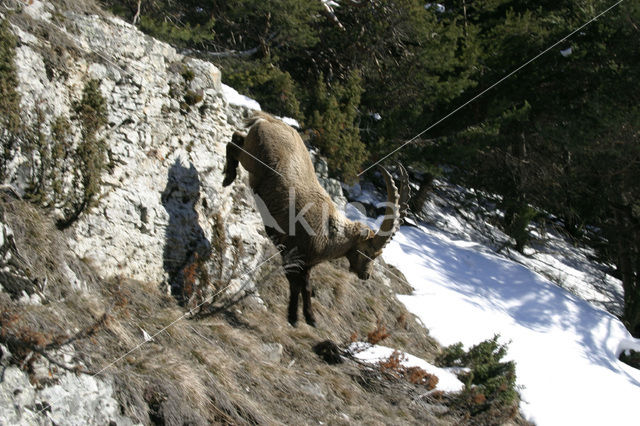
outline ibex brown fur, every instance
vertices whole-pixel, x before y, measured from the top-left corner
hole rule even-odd
[[[324,261],[346,256],[350,263],[350,270],[363,279],[368,279],[371,272],[373,259],[380,255],[384,246],[398,228],[400,215],[404,210],[408,196],[407,172],[400,166],[403,183],[399,193],[388,171],[381,169],[386,182],[389,201],[384,220],[377,234],[366,225],[349,220],[335,205],[317,179],[309,153],[297,131],[276,118],[260,112],[246,122],[249,129],[247,134],[236,132],[227,146],[224,186],[229,186],[235,179],[239,162],[250,174],[250,185],[257,196],[258,207],[267,207],[268,217],[261,210],[267,233],[276,246],[283,248],[283,255],[292,254],[298,260],[299,268],[288,268],[285,272],[290,285],[288,319],[291,324],[297,323],[298,299],[302,293],[304,317],[307,323],[316,326],[311,303],[311,289],[309,281],[309,274],[312,267]]]

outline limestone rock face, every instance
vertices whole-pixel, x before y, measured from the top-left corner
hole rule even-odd
[[[4,370],[2,387],[0,385],[0,417],[6,424],[17,425],[50,424],[84,425],[91,424],[108,424],[129,425],[135,424],[129,419],[119,415],[120,408],[118,402],[114,399],[112,385],[98,378],[87,375],[77,375],[67,372],[62,375],[57,384],[38,389],[30,383],[28,375],[15,366],[9,366]]]
[[[229,105],[221,91],[220,71],[210,63],[181,55],[169,45],[146,36],[134,27],[118,19],[65,13],[64,25],[57,27],[69,48],[56,59],[64,63],[64,73],[50,67],[51,42],[16,26],[12,27],[19,40],[16,60],[22,106],[26,118],[35,123],[37,109],[45,115],[44,133],[52,132],[47,126],[55,117],[66,117],[72,124],[75,143],[79,142],[80,132],[75,123],[73,106],[82,96],[82,89],[88,80],[97,79],[107,105],[108,125],[96,136],[106,143],[109,165],[102,174],[102,185],[97,206],[82,213],[70,229],[72,249],[81,257],[91,262],[105,276],[120,274],[139,280],[168,283],[195,253],[203,253],[216,243],[211,241],[215,216],[223,218],[229,239],[235,236],[241,238],[245,251],[243,270],[251,270],[261,259],[266,239],[261,233],[261,219],[255,210],[250,190],[240,182],[224,189],[221,185],[226,145],[239,122],[251,112],[245,108]],[[29,179],[29,161],[33,161],[24,150],[17,149],[9,167],[8,182],[22,192],[27,188]],[[44,25],[52,25],[52,5],[34,0],[24,11]]]

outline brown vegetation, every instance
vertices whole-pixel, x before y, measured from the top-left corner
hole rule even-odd
[[[424,386],[429,391],[434,390],[439,380],[437,376],[428,373],[423,369],[417,366],[411,367],[407,367],[403,364],[406,360],[406,356],[399,351],[395,350],[389,357],[389,358],[378,363],[380,370],[385,373],[391,374],[396,377],[404,378],[412,384]]]

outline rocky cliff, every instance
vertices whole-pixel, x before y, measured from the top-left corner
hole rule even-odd
[[[22,99],[20,108],[34,124],[37,110],[46,112],[45,123],[52,117],[73,117],[73,103],[81,98],[83,85],[90,80],[99,80],[100,90],[106,101],[108,123],[96,136],[105,140],[110,166],[102,172],[102,187],[95,207],[82,213],[71,228],[74,251],[81,257],[89,259],[104,276],[120,274],[143,280],[162,282],[184,266],[193,253],[207,251],[211,243],[214,215],[224,216],[229,236],[238,236],[243,240],[249,269],[260,259],[265,239],[259,232],[261,220],[254,210],[250,193],[240,184],[224,190],[221,185],[225,145],[248,111],[229,104],[221,92],[220,71],[210,63],[180,55],[170,46],[146,36],[130,25],[116,18],[76,14],[54,18],[51,4],[36,1],[23,9],[32,18],[31,29],[37,25],[58,29],[56,40],[64,40],[65,46],[59,46],[27,28],[13,27],[19,39],[16,62]],[[30,159],[25,156],[24,149],[16,151],[10,169],[8,180],[23,193],[28,183]],[[62,67],[51,70],[47,54],[55,54]],[[188,105],[185,99],[188,93],[197,95]],[[78,145],[80,130],[72,129]]]

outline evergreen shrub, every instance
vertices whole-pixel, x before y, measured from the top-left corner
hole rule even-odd
[[[487,416],[516,414],[518,397],[516,386],[515,361],[502,361],[507,353],[507,345],[498,343],[499,334],[494,337],[479,343],[465,352],[462,343],[458,343],[445,348],[436,361],[442,366],[451,367],[464,367],[468,370],[458,375],[465,385],[464,390],[454,402],[458,408],[474,416],[488,415]]]

